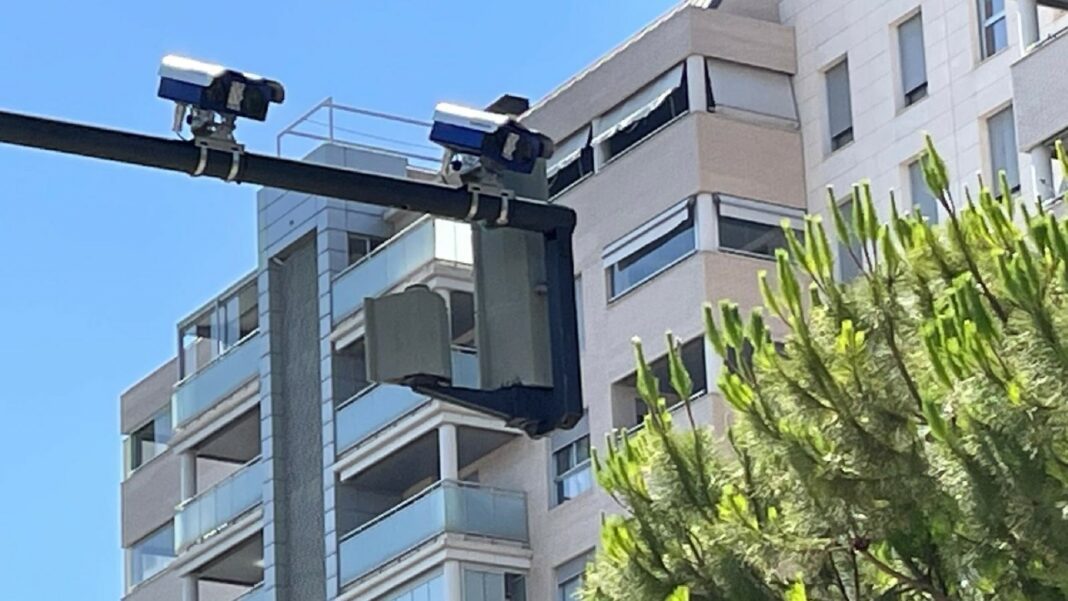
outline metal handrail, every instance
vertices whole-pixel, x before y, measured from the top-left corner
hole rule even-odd
[[[176,511],[180,511],[197,500],[216,490],[223,485],[231,482],[246,471],[248,469],[262,460],[262,456],[259,455],[244,464],[232,473],[210,487],[179,503],[176,507]]]
[[[209,300],[202,303],[195,309],[187,314],[181,319],[177,323],[179,331],[193,323],[206,312],[210,311],[214,307],[223,299],[230,298],[237,292],[252,283],[256,281],[259,271],[254,269],[226,287],[220,292],[216,294]]]
[[[177,389],[182,385],[228,356],[237,349],[253,338],[257,337],[260,332],[258,327],[233,344],[228,347],[221,353],[217,355],[201,366],[198,366],[194,372],[185,376],[180,380],[174,384],[173,388]]]
[[[339,540],[339,544],[352,538],[382,522],[440,489],[451,487],[476,489],[515,498],[527,498],[524,492],[483,485],[479,483],[448,479],[437,481],[418,493],[342,536]]]
[[[353,270],[367,262],[372,258],[385,252],[387,248],[393,246],[394,242],[407,234],[426,222],[434,220],[434,216],[428,214],[420,217],[407,226],[403,228],[351,265],[350,265],[333,277],[332,281],[336,282]]]
[[[282,142],[288,136],[299,137],[379,152],[384,152],[397,156],[432,163],[441,161],[441,156],[428,156],[405,151],[363,144],[349,140],[339,139],[337,132],[346,132],[362,137],[376,139],[402,146],[418,146],[414,143],[385,136],[371,134],[336,125],[335,113],[339,112],[426,128],[431,128],[433,123],[400,115],[339,104],[332,97],[328,97],[307,111],[276,135],[276,155],[282,157]],[[300,126],[309,124],[327,128],[327,133],[323,135],[299,131]],[[326,110],[326,124],[312,118],[322,110]],[[432,150],[432,146],[426,145],[426,150]]]

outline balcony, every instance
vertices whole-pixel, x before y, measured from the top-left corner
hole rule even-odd
[[[1068,78],[1050,76],[1062,71],[1068,63],[1068,30],[1062,30],[1031,47],[1027,54],[1011,67],[1014,94],[1013,101],[1016,123],[1018,145],[1021,150],[1028,151],[1048,142],[1068,129]]]
[[[214,406],[220,401],[234,393],[259,376],[259,364],[262,348],[258,333],[252,333],[199,370],[176,384],[172,400],[172,419],[176,427],[180,426]]]
[[[176,552],[181,553],[193,545],[215,535],[257,506],[262,500],[264,477],[263,464],[256,458],[211,488],[181,504],[177,509],[175,519],[175,538]]]
[[[426,490],[358,528],[340,542],[340,581],[343,586],[360,578],[386,563],[392,561],[443,534],[457,534],[510,542],[524,545],[529,542],[525,493],[495,489],[474,484],[451,481],[440,481]]]
[[[332,282],[332,315],[335,324],[352,315],[362,307],[365,298],[379,296],[401,283],[422,267],[435,262],[457,265],[470,266],[473,260],[473,255],[469,225],[427,216],[420,219],[340,274]]]
[[[374,385],[363,390],[346,402],[338,409],[336,419],[336,443],[339,453],[363,441],[429,401],[428,397],[417,393],[406,387],[389,385]],[[460,386],[477,387],[479,376],[477,354],[471,351],[457,349],[452,352],[453,375],[454,383]]]

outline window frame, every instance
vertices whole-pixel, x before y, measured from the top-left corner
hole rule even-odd
[[[1011,128],[1012,142],[1009,147],[1010,156],[1015,164],[1015,182],[1010,191],[1015,195],[1021,193],[1023,178],[1019,157],[1020,152],[1017,147],[1018,139],[1015,124],[1015,106],[1010,103],[991,112],[984,119],[986,142],[986,160],[989,168],[991,187],[997,190],[1000,171],[995,163],[995,150],[992,123],[995,119],[1007,116],[1007,122]],[[1014,183],[1010,177],[1010,184]]]
[[[829,64],[823,72],[827,113],[827,136],[830,154],[838,151],[855,141],[855,124],[852,103],[852,85],[850,76],[848,54]],[[833,73],[838,69],[843,69],[845,87],[845,95],[848,112],[848,126],[836,132],[834,128],[834,104],[832,100],[835,96],[832,89]]]
[[[584,578],[587,566],[593,560],[594,550],[590,549],[573,557],[567,561],[555,567],[553,571],[555,584],[555,597],[557,601],[575,601],[569,596],[565,595],[565,587],[579,581],[578,591],[584,583]]]
[[[584,584],[584,571],[573,575],[566,579],[557,582],[557,596],[558,601],[574,601],[574,596],[567,593],[567,588],[574,583],[578,581],[578,590],[580,590]]]
[[[790,74],[749,64],[712,57],[705,57],[704,62],[707,103],[706,109],[709,113],[724,110],[744,113],[764,119],[769,119],[786,124],[797,125],[800,119],[793,79]],[[745,80],[751,87],[760,89],[766,97],[789,98],[789,115],[783,111],[769,110],[767,105],[758,107],[746,102],[737,102],[730,93],[735,82]],[[723,94],[717,99],[717,91],[726,90],[727,101],[722,98]],[[784,88],[772,91],[776,87]]]
[[[934,209],[932,213],[923,212],[921,207],[921,213],[931,224],[937,224],[940,220],[939,201],[930,191],[923,176],[922,157],[918,156],[905,163],[905,174],[908,181],[909,199],[909,205],[907,213],[911,214],[916,206],[921,205],[917,200],[917,195],[916,185],[921,185],[921,193],[925,193],[931,197]],[[914,177],[913,170],[914,166],[918,171],[918,175]]]
[[[560,140],[557,144],[557,152],[568,149],[573,140],[578,140],[580,144],[576,150],[568,153],[559,161],[548,166],[547,173],[549,184],[549,198],[551,199],[567,192],[573,187],[591,176],[596,172],[595,157],[593,141],[593,128],[591,124],[587,124],[577,130],[572,134]],[[557,187],[558,178],[562,174],[567,174],[573,170],[578,170],[572,179],[565,179],[565,183]],[[581,141],[584,136],[586,141]]]
[[[775,260],[775,253],[767,254],[725,245],[722,226],[725,220],[759,225],[781,230],[781,219],[788,219],[799,240],[803,241],[805,210],[724,194],[717,193],[713,196],[716,212],[717,250],[724,253],[749,257],[761,260]],[[784,235],[782,248],[786,248]]]
[[[1004,0],[1001,0],[1001,10],[988,15],[986,12],[985,4],[986,0],[977,0],[978,31],[980,48],[980,62],[985,61],[999,54],[1005,50],[1010,46],[1009,39],[1009,33],[1007,13],[1007,8]],[[987,43],[987,33],[1000,23],[1003,25],[1005,30],[1005,43],[1002,47],[991,49]]]
[[[554,501],[554,506],[559,506],[582,495],[592,489],[592,464],[591,441],[588,433],[573,440],[554,450],[552,454],[553,479],[554,489],[553,493]],[[582,471],[591,471],[590,484],[573,496],[564,498],[561,486],[563,481]],[[568,468],[560,473],[557,457],[563,452],[568,452]],[[586,450],[586,457],[581,461],[577,460],[578,455],[577,451],[579,444],[585,440]]]
[[[855,264],[851,256],[842,249],[852,249],[863,261],[863,242],[851,238],[848,244],[841,240],[837,241],[836,251],[838,260],[837,271],[838,280],[843,283],[851,281],[864,275],[864,268]],[[850,196],[836,202],[844,220],[848,223],[852,223],[853,200]],[[849,264],[849,269],[854,270],[847,279],[844,267]],[[850,230],[852,236],[857,235]]]
[[[125,560],[126,565],[125,582],[127,593],[165,572],[178,555],[174,551],[175,524],[173,518],[164,524],[148,533],[125,549]],[[142,577],[135,582],[133,581],[135,560],[134,555],[138,546],[144,545],[150,540],[166,531],[168,528],[171,532],[171,543],[169,547],[171,554],[163,564],[154,571],[146,575],[142,573]]]
[[[602,167],[614,161],[632,150],[693,110],[690,105],[687,66],[686,61],[677,63],[599,116],[592,131],[591,146],[601,148]],[[662,83],[675,77],[677,72],[679,80],[676,85],[664,88],[659,94],[655,95],[644,104],[637,107],[629,114],[620,118],[606,127],[601,124],[607,116],[615,114],[634,100],[649,94],[650,90],[659,89]],[[671,116],[617,148],[613,148],[613,141],[619,140],[620,136],[632,136],[635,131],[646,129],[641,126],[666,106],[670,107]],[[646,112],[638,118],[634,116],[644,111]]]
[[[666,408],[670,413],[688,402],[692,402],[712,392],[715,382],[709,376],[709,350],[703,335],[680,342],[680,357],[689,374],[693,387],[688,398],[678,398],[673,389],[669,378],[668,353],[666,352],[648,362],[650,370],[658,380],[660,387],[659,392],[668,404]],[[644,418],[648,413],[648,407],[637,392],[637,371],[631,373],[613,382],[613,423],[615,428],[623,428],[633,432],[642,427]],[[616,419],[619,402],[627,403],[632,401],[634,410],[634,423],[629,424]],[[687,364],[687,359],[693,359],[700,373]],[[621,398],[616,397],[618,389],[626,389],[626,396]]]
[[[695,198],[691,197],[664,211],[635,230],[605,248],[602,253],[602,265],[605,271],[607,299],[610,304],[625,296],[695,254],[699,248],[698,233],[700,226],[698,221]],[[659,266],[648,274],[617,291],[615,283],[620,264],[631,258],[648,255],[684,233],[689,229],[690,248]],[[660,231],[665,225],[679,220],[678,215],[685,213],[684,217],[670,230]],[[653,233],[660,234],[655,237],[649,238]]]
[[[912,106],[928,96],[929,81],[926,57],[926,33],[924,25],[922,8],[919,8],[898,22],[895,29],[897,38],[899,71],[899,83],[901,90],[900,97],[903,104],[902,108],[907,108]],[[906,80],[908,52],[905,43],[906,37],[902,35],[903,29],[912,23],[916,23],[918,28],[919,44],[919,56],[922,63],[923,80],[910,88]]]
[[[129,479],[132,475],[160,457],[166,454],[170,447],[170,442],[174,434],[173,416],[169,403],[139,425],[123,436],[123,466],[124,480]],[[134,435],[152,424],[155,433],[155,423],[162,418],[166,419],[169,425],[167,440],[163,442],[157,442],[162,448],[150,458],[142,460],[136,467],[132,466],[135,440]]]

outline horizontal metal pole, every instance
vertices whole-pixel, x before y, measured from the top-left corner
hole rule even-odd
[[[379,206],[429,213],[437,216],[463,220],[468,216],[472,197],[465,189],[245,152],[241,156],[236,181]],[[8,112],[0,110],[0,143],[4,143],[193,174],[201,160],[201,149],[192,142],[168,139]],[[567,207],[525,200],[510,200],[508,210],[508,227],[545,233],[563,230],[574,231],[575,213]],[[231,171],[234,155],[224,151],[209,149],[203,176],[226,180]],[[497,196],[482,194],[473,221],[496,220],[501,212],[501,199]]]

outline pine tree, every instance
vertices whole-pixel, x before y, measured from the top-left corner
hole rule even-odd
[[[582,597],[588,601],[643,600],[948,600],[1050,601],[1068,598],[1068,224],[1037,204],[1016,201],[1003,174],[994,191],[980,181],[978,194],[954,202],[945,166],[928,137],[922,163],[925,178],[948,218],[936,226],[915,211],[903,216],[891,197],[889,218],[879,221],[868,183],[853,186],[852,214],[842,215],[830,194],[834,234],[863,273],[849,283],[835,280],[830,239],[819,217],[807,217],[802,239],[784,224],[788,248],[777,252],[775,282],[760,273],[764,307],[745,317],[730,301],[703,308],[707,338],[721,358],[749,356],[721,375],[717,385],[736,418],[724,438],[695,422],[688,405],[681,411],[686,427],[675,425],[637,340],[638,391],[651,410],[638,432],[610,434],[605,451],[593,457],[598,484],[621,504],[622,513],[604,519],[600,550],[589,568]],[[692,384],[681,362],[679,342],[668,334],[670,385],[682,399],[690,398]],[[765,320],[784,321],[789,335],[776,345]],[[1058,158],[1068,174],[1068,158],[1058,145]]]

